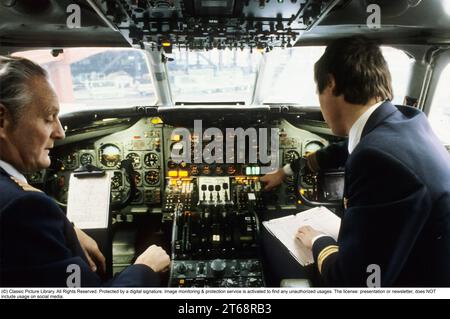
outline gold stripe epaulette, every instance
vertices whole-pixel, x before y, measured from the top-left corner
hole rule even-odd
[[[28,184],[24,182],[19,180],[16,178],[12,176],[10,176],[13,181],[18,185],[25,191],[38,192],[42,192],[42,191],[36,188],[35,188]]]
[[[339,248],[337,245],[330,245],[323,249],[319,254],[317,259],[318,267],[319,272],[322,273],[322,267],[323,263],[327,257],[331,256],[330,255],[335,253],[338,252]]]

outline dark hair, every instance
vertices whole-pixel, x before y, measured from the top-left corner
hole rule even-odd
[[[373,41],[361,36],[355,36],[333,40],[327,47],[325,52],[315,65],[314,72],[315,79],[319,93],[322,93],[330,82],[330,75],[333,75],[336,85],[333,94],[336,96],[343,94],[345,102],[355,104],[367,104],[371,98],[380,98],[384,100],[393,100],[393,93],[391,83],[391,76],[386,62],[378,45]]]
[[[16,124],[23,112],[26,105],[32,102],[32,91],[30,88],[30,80],[36,77],[42,77],[47,78],[47,73],[43,68],[31,61],[20,57],[0,56],[0,104],[4,105],[5,107],[11,115],[14,124]]]

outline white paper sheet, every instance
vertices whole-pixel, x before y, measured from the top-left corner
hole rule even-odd
[[[111,175],[109,171],[103,177],[91,177],[77,178],[72,174],[70,177],[68,197],[67,217],[72,222],[80,229],[103,229],[108,227],[109,210],[110,202]]]
[[[264,226],[287,247],[292,256],[303,266],[314,263],[313,257],[311,251],[304,246],[295,236],[299,227],[308,225],[315,229],[324,233],[332,237],[337,240],[341,219],[325,207],[317,207],[300,213],[263,222]]]

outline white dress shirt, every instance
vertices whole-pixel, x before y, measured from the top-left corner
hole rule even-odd
[[[371,115],[384,101],[381,101],[368,108],[354,123],[351,128],[349,132],[348,147],[349,154],[351,154],[356,147],[360,141],[363,130],[368,120]]]
[[[0,166],[2,169],[6,171],[6,173],[12,176],[18,180],[23,181],[21,182],[27,183],[27,181],[24,175],[22,174],[10,164],[4,161],[0,160]]]

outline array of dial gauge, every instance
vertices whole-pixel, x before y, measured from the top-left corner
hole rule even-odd
[[[75,169],[79,166],[89,165],[96,165],[95,152],[94,150],[81,150],[79,151],[63,155],[61,159],[65,170],[70,170]],[[100,147],[98,151],[99,157],[99,164],[105,168],[118,168],[122,158],[121,151],[119,147],[113,144],[105,144]],[[158,153],[154,152],[131,152],[126,155],[126,159],[131,159],[133,164],[134,169],[140,169],[143,167],[156,169],[160,168],[160,158]]]
[[[86,165],[90,164],[95,165],[96,161],[95,160],[95,151],[93,150],[80,150],[80,151],[67,154],[63,155],[61,158],[61,160],[65,170],[72,170],[77,168],[77,167]]]
[[[148,186],[158,186],[160,183],[160,171],[155,169],[140,171],[135,172],[134,176],[136,185],[139,187],[143,185]],[[112,190],[119,190],[124,184],[124,180],[129,186],[129,177],[124,175],[121,171],[115,171],[111,180],[111,184]]]

